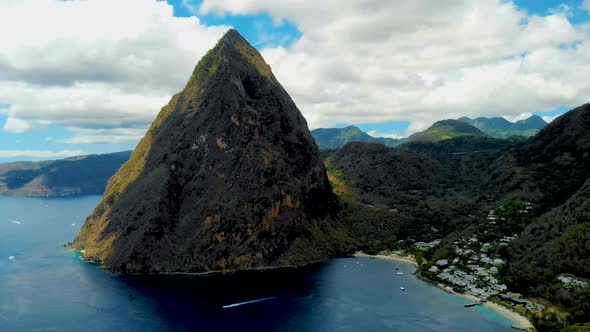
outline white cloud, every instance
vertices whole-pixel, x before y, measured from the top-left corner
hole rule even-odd
[[[587,10],[590,11],[590,0],[584,0],[583,5],[582,3],[582,8]]]
[[[85,152],[78,150],[64,150],[60,151],[42,150],[0,150],[0,158],[18,158],[22,157],[43,158],[62,158],[81,155]]]
[[[367,133],[371,136],[378,138],[380,137],[396,139],[401,139],[406,137],[410,135],[406,134],[405,135],[406,131],[398,132],[383,133],[379,132],[376,130],[372,130]]]
[[[344,123],[373,123],[406,119],[412,122],[406,134],[410,134],[444,118],[506,115],[512,117],[525,113],[552,111],[557,107],[588,102],[590,94],[590,24],[572,25],[569,20],[571,8],[561,6],[544,16],[530,14],[506,0],[391,0],[280,0],[205,0],[198,9],[191,0],[182,0],[186,7],[200,13],[239,14],[269,13],[278,25],[283,20],[294,22],[303,37],[288,47],[265,48],[262,52],[277,76],[303,112],[312,128]],[[0,110],[9,117],[3,130],[21,132],[51,125],[67,126],[74,134],[68,143],[127,142],[136,140],[139,135],[137,128],[144,128],[173,94],[182,88],[197,61],[216,41],[228,27],[206,27],[196,18],[173,18],[173,8],[164,1],[148,0],[84,0],[66,1],[44,0],[1,0],[0,5],[0,31],[16,31],[0,35],[0,104],[11,104],[11,108]],[[102,132],[95,128],[116,128]],[[272,35],[262,36],[274,40],[279,37]]]
[[[367,134],[373,137],[382,137],[380,136],[381,134],[376,130],[370,130],[372,131],[368,131]]]
[[[137,143],[145,134],[147,128],[118,128],[100,129],[78,128],[70,128],[70,131],[74,133],[74,137],[59,140],[60,142],[70,144],[81,144],[104,143],[126,143],[130,142]]]
[[[339,123],[372,123],[385,121],[408,120],[413,122],[409,134],[440,119],[463,116],[514,116],[524,113],[551,111],[560,106],[582,104],[590,99],[590,82],[584,78],[590,76],[590,27],[572,25],[568,18],[570,8],[560,7],[543,16],[529,14],[509,1],[497,0],[458,0],[446,1],[412,0],[387,1],[371,0],[350,1],[334,0],[317,1],[305,0],[270,1],[264,0],[204,0],[200,12],[243,14],[267,12],[278,20],[289,19],[302,31],[302,38],[287,48],[266,48],[262,52],[277,76],[295,100],[312,127],[330,126]]]
[[[164,1],[148,0],[84,0],[66,1],[44,0],[2,0],[0,4],[0,62],[0,103],[11,104],[11,109],[1,111],[9,116],[3,130],[19,132],[53,124],[84,127],[93,126],[126,126],[145,125],[151,122],[161,107],[165,105],[171,96],[183,87],[197,61],[221,36],[228,26],[207,27],[201,24],[198,18],[173,18],[173,8]]]
[[[521,120],[524,120],[532,116],[534,114],[526,112],[524,113],[512,115],[507,115],[503,116],[505,119],[509,121],[514,123]]]
[[[26,121],[17,118],[11,117],[12,118],[8,118],[4,126],[4,130],[8,132],[17,133],[21,133],[26,131],[30,129],[30,124]]]
[[[542,116],[542,118],[545,122],[549,123],[551,122],[561,115],[560,113],[559,115],[551,116]]]

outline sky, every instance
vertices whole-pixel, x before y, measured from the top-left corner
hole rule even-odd
[[[102,153],[133,149],[159,111],[175,93],[181,90],[197,62],[229,28],[236,28],[259,50],[306,118],[310,128],[356,125],[375,136],[402,137],[426,128],[437,120],[467,116],[502,116],[514,121],[536,114],[549,121],[571,108],[590,101],[590,4],[590,0],[396,0],[240,0],[1,0],[0,5],[0,97],[0,161],[55,159],[79,154]]]

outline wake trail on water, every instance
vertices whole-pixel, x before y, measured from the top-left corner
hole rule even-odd
[[[23,223],[17,220],[9,219],[8,221],[14,224],[18,224],[19,225]]]
[[[239,306],[244,305],[260,302],[268,300],[277,298],[279,296],[273,296],[275,297],[270,297],[253,300],[249,301],[231,304],[222,306],[222,308],[224,308],[225,309]]]

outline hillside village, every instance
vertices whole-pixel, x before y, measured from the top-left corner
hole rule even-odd
[[[521,295],[517,293],[511,293],[508,288],[501,280],[501,271],[506,263],[501,254],[502,249],[517,238],[518,234],[506,235],[508,229],[518,225],[534,208],[531,202],[509,202],[494,210],[490,210],[485,220],[476,232],[468,236],[463,236],[452,243],[453,252],[447,258],[428,263],[422,274],[426,277],[447,286],[451,287],[456,291],[468,294],[484,300],[494,297],[511,305],[522,305],[531,310],[544,310],[545,306],[529,301],[523,300]],[[426,246],[419,242],[413,245],[423,250],[424,248],[439,245],[440,241],[435,240]],[[511,227],[501,227],[512,222]],[[514,218],[515,215],[521,218]]]
[[[522,294],[510,292],[507,285],[502,282],[501,272],[506,263],[501,253],[503,248],[518,238],[518,231],[514,231],[521,224],[526,222],[527,217],[533,209],[533,204],[529,202],[514,202],[506,202],[496,209],[490,210],[485,219],[472,234],[462,236],[452,242],[452,250],[447,257],[428,262],[421,266],[420,272],[422,276],[437,283],[442,287],[449,287],[457,292],[469,294],[483,300],[493,298],[507,305],[521,305],[530,310],[541,311],[545,309],[543,305],[522,299]],[[430,242],[415,242],[410,251],[420,252],[424,253],[441,245],[442,241],[437,239]],[[568,277],[563,277],[563,282],[578,285],[583,281]]]

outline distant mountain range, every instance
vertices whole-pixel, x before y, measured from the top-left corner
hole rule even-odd
[[[130,157],[132,151],[125,151],[116,153],[81,156],[58,160],[35,162],[14,162],[0,164],[0,195],[29,196],[60,196],[84,194],[103,194],[108,180]]]
[[[311,133],[319,147],[323,149],[330,148],[328,149],[339,148],[350,142],[370,142],[379,143],[391,147],[395,147],[401,143],[401,139],[396,139],[381,137],[372,137],[357,127],[353,126],[348,126],[344,128],[319,128],[311,131]]]
[[[547,122],[537,115],[533,115],[526,119],[515,122],[511,122],[502,117],[494,117],[490,118],[480,117],[473,119],[466,117],[459,118],[458,120],[472,125],[493,137],[500,138],[506,138],[514,136],[522,136],[529,137],[534,135],[546,126],[547,126]]]
[[[109,154],[81,156],[59,160],[35,162],[16,162],[0,164],[0,195],[33,196],[58,196],[84,194],[102,194],[109,178],[130,158],[131,150]],[[526,119],[513,123],[501,117],[486,118],[480,117],[473,119],[464,116],[458,120],[443,120],[435,123],[425,131],[416,133],[405,139],[396,139],[371,136],[355,126],[349,126],[342,128],[320,128],[310,131],[320,149],[338,149],[351,142],[358,142],[377,143],[390,147],[395,147],[403,143],[420,142],[436,142],[453,138],[468,136],[506,138],[513,136],[532,136],[548,124],[538,116],[534,115]]]
[[[436,142],[455,138],[459,137],[472,136],[482,137],[487,136],[484,132],[474,126],[458,120],[443,120],[435,123],[430,127],[424,131],[413,134],[403,141],[404,143],[415,142]]]
[[[366,142],[379,143],[391,147],[395,147],[403,143],[414,142],[434,142],[464,136],[488,136],[496,138],[525,137],[530,137],[534,135],[544,128],[547,124],[541,117],[534,115],[526,119],[515,122],[511,122],[502,117],[494,117],[490,118],[480,117],[473,119],[466,117],[462,117],[457,120],[443,120],[435,123],[425,131],[416,133],[404,139],[395,139],[383,137],[375,137],[371,136],[355,126],[349,126],[342,128],[320,128],[310,131],[320,149],[333,149],[342,147],[348,143],[353,142]]]

